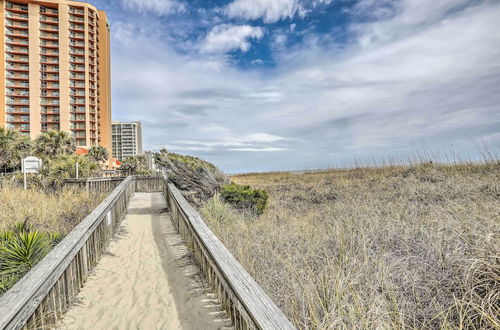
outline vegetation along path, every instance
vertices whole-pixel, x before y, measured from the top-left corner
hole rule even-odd
[[[77,297],[73,307],[67,312],[60,325],[64,329],[227,329],[227,320],[213,296],[208,291],[199,276],[196,266],[191,263],[187,249],[172,225],[165,200],[161,193],[136,193],[131,199],[127,213],[115,241],[111,243],[110,247]]]

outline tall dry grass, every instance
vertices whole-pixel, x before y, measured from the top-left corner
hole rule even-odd
[[[23,188],[8,186],[0,190],[0,231],[9,229],[13,224],[22,222],[28,219],[28,223],[34,227],[33,229],[43,232],[54,232],[66,234],[70,231],[98,205],[104,198],[106,194],[69,189],[64,189],[54,192],[48,193],[42,190],[33,189],[23,190]]]
[[[249,218],[212,201],[201,210],[211,227],[237,258],[299,329],[337,329],[412,328],[421,329],[500,328],[500,164],[495,162],[481,164],[397,166],[328,171],[302,174],[274,173],[233,176],[234,182],[268,190],[270,196],[269,207],[259,218]]]

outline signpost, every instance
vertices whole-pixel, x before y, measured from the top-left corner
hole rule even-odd
[[[34,174],[38,173],[42,166],[42,160],[38,158],[33,156],[30,156],[23,159],[22,160],[22,171],[24,178],[24,188],[26,191],[27,187],[27,174],[34,173]]]

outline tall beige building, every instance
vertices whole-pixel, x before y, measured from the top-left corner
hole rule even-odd
[[[0,126],[14,129],[33,138],[49,130],[60,130],[68,132],[75,138],[78,147],[88,147],[99,144],[111,151],[110,51],[109,40],[110,33],[106,13],[84,2],[61,0],[18,0],[12,1],[0,0],[0,25],[3,31],[0,35],[0,58],[4,64],[0,68]]]

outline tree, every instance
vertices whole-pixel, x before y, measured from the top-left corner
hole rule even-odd
[[[107,149],[102,146],[92,146],[89,151],[88,156],[91,159],[96,162],[106,162],[109,156]]]
[[[27,136],[21,134],[16,131],[0,127],[0,168],[7,169],[12,169],[19,168],[21,160],[31,154],[33,145],[31,139]]]
[[[5,169],[10,162],[11,154],[12,143],[16,140],[18,134],[16,131],[0,127],[0,168]]]
[[[76,149],[74,140],[67,132],[59,131],[49,131],[42,134],[36,138],[35,143],[35,153],[41,158],[48,158],[53,157],[57,155],[70,155],[74,153]]]
[[[40,172],[46,185],[55,188],[62,185],[64,179],[75,178],[76,176],[76,161],[79,165],[79,177],[83,178],[97,175],[99,171],[99,164],[85,156],[72,154],[74,155],[57,155],[55,156],[45,163]]]
[[[12,168],[17,168],[21,166],[20,164],[22,159],[27,157],[31,155],[33,148],[33,142],[29,136],[18,134],[17,138],[13,142],[11,150],[11,157],[9,165]]]
[[[125,158],[122,162],[121,167],[120,165],[120,170],[124,172],[128,175],[147,175],[151,174],[147,166],[146,156],[140,155],[138,156],[130,156]]]

